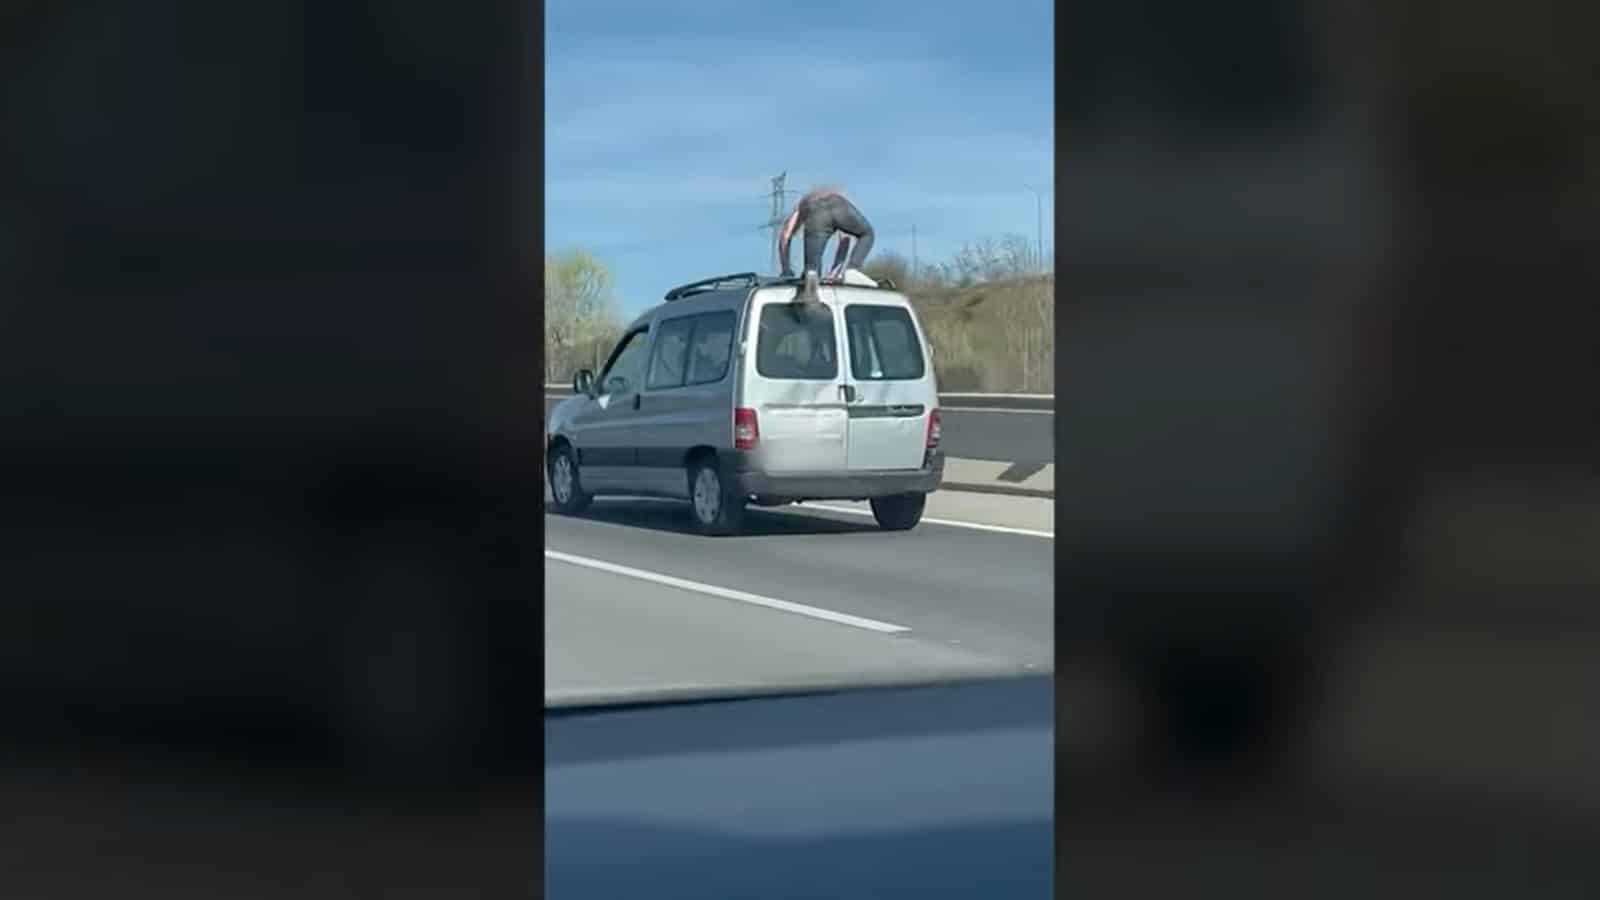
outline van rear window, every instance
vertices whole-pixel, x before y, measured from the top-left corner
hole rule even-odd
[[[788,303],[776,303],[763,307],[759,321],[756,364],[758,373],[764,377],[778,379],[832,380],[838,375],[837,344],[831,311],[824,315],[800,313]]]
[[[846,324],[849,337],[851,373],[856,381],[893,380],[918,380],[924,376],[925,366],[921,345],[909,313],[904,307],[871,305],[851,305],[846,310]]]

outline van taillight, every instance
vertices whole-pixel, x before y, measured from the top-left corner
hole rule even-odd
[[[930,411],[927,428],[926,445],[927,449],[934,449],[938,447],[941,439],[941,428],[940,411],[937,407]]]
[[[754,449],[759,439],[759,430],[756,410],[748,408],[737,408],[734,412],[734,444],[736,449],[745,450]]]

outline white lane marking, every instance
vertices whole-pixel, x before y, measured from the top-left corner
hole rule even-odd
[[[944,526],[958,527],[997,533],[1034,537],[1053,540],[1055,536],[1054,531],[1048,531],[940,518],[924,517],[921,522]],[[858,516],[873,516],[869,508],[865,510],[819,503],[806,502],[789,507],[759,508],[760,512],[781,514],[807,510],[822,510]],[[615,502],[634,504],[655,504],[681,506],[683,501],[651,497],[633,497],[617,495],[597,498],[596,503],[604,504]],[[547,509],[545,515],[553,515]]]
[[[1055,395],[1051,393],[1042,394],[1038,393],[1011,393],[975,392],[966,391],[962,392],[945,391],[938,394],[942,397],[967,397],[1042,400],[1054,399]]]
[[[1012,415],[1027,414],[1052,416],[1055,414],[1054,410],[1009,409],[1003,408],[944,406],[939,408],[943,412],[978,413],[991,413]]]
[[[924,517],[921,522],[945,526],[959,527],[992,532],[1044,538],[1053,540],[1055,536],[1053,531],[1046,531],[938,518]],[[872,511],[814,503],[803,503],[798,506],[802,509],[816,509],[862,516],[872,516]]]
[[[730,589],[688,580],[599,560],[546,549],[545,558],[717,597],[802,615],[817,619],[883,633],[897,633],[909,631],[908,627]]]

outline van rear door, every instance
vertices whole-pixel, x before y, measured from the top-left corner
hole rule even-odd
[[[757,411],[759,465],[767,471],[787,474],[840,472],[847,468],[848,419],[844,399],[845,373],[840,351],[840,315],[833,304],[804,315],[792,302],[794,288],[757,291],[747,334],[747,367],[742,390],[742,405]]]
[[[847,347],[847,468],[853,471],[921,469],[925,457],[929,418],[937,401],[935,380],[923,350],[924,338],[907,303],[894,295],[875,291],[840,289],[834,293],[840,300]]]

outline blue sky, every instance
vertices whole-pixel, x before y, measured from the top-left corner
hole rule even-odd
[[[547,0],[545,48],[545,249],[583,247],[614,270],[619,309],[629,313],[644,309],[675,284],[730,271],[771,271],[770,232],[758,230],[768,214],[769,177],[787,170],[787,187],[797,193],[822,182],[841,185],[874,225],[878,252],[912,253],[912,227],[921,261],[949,259],[965,241],[1012,232],[1035,237],[1035,200],[1028,187],[1044,191],[1045,242],[1051,241],[1053,145],[1053,3],[1043,0],[986,3],[836,2],[773,5],[717,0],[672,3],[643,0]]]

